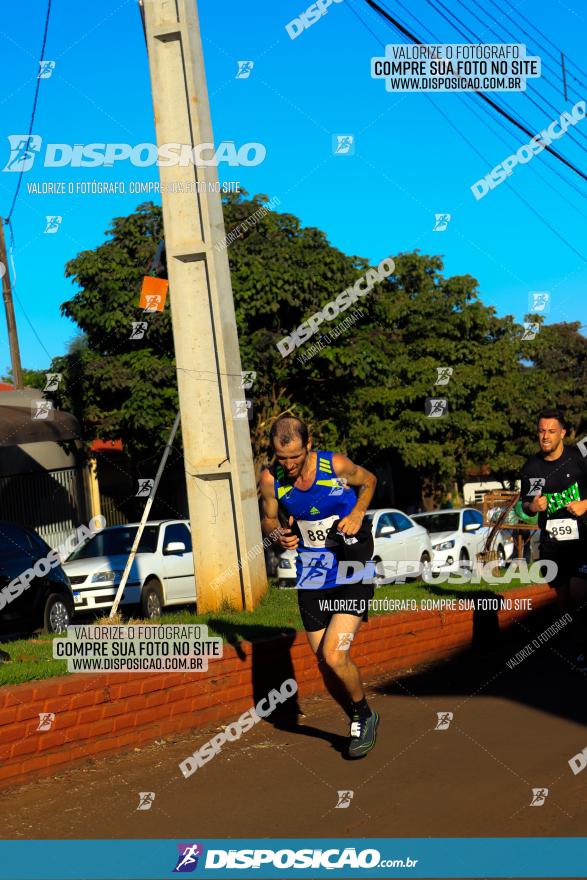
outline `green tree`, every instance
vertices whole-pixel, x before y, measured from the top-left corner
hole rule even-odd
[[[140,286],[162,235],[161,209],[151,204],[142,204],[131,216],[114,218],[107,233],[111,238],[95,249],[82,252],[66,265],[65,274],[76,282],[80,290],[60,308],[62,313],[76,322],[83,332],[83,337],[76,339],[65,356],[53,360],[52,369],[64,373],[65,381],[54,397],[60,406],[71,410],[81,422],[87,438],[122,439],[131,458],[142,458],[153,453],[154,448],[165,441],[178,404],[173,357],[170,311],[145,314],[139,307]],[[132,324],[147,319],[147,334],[141,339],[131,339]]]
[[[585,341],[570,324],[573,353],[557,368],[555,354],[567,330],[543,327],[537,345],[522,340],[522,328],[509,316],[501,318],[480,297],[476,280],[470,274],[445,278],[441,258],[412,252],[395,257],[395,273],[324,328],[323,333],[353,312],[358,320],[352,326],[306,361],[301,357],[320,334],[285,358],[278,352],[277,343],[357,280],[370,266],[365,258],[346,255],[331,245],[322,230],[303,226],[295,215],[268,211],[255,225],[243,223],[268,201],[266,196],[227,195],[223,200],[227,234],[241,225],[250,226],[228,248],[243,369],[257,371],[257,380],[251,392],[255,414],[250,431],[258,469],[266,458],[269,422],[279,413],[291,411],[306,419],[319,446],[342,449],[366,465],[391,449],[424,477],[431,495],[448,490],[456,479],[461,486],[471,468],[486,464],[495,479],[514,479],[532,441],[536,394],[548,387],[548,395],[572,395],[572,358],[578,353],[585,357]],[[114,218],[103,245],[80,254],[66,265],[66,273],[80,288],[61,310],[78,324],[85,336],[63,357],[54,360],[52,369],[66,374],[58,402],[72,410],[85,427],[88,437],[122,438],[129,455],[143,458],[164,441],[178,403],[169,308],[148,315],[148,332],[142,340],[130,340],[132,322],[146,319],[138,306],[140,285],[163,233],[161,208],[146,202],[129,216]],[[425,398],[447,398],[448,414],[438,420],[425,415]],[[436,386],[437,367],[453,368],[448,386]]]
[[[570,426],[569,437],[574,439],[583,435],[587,429],[587,340],[580,332],[580,322],[564,322],[555,324],[543,324],[535,339],[528,345],[529,350],[527,356],[534,374],[534,413],[545,406],[556,406],[563,409]]]
[[[42,390],[46,383],[46,373],[50,370],[34,370],[22,368],[22,378],[24,386]],[[0,381],[7,383],[13,383],[13,373],[12,368],[7,367],[5,374],[1,377]]]
[[[361,413],[361,418],[347,417],[348,445],[361,451],[361,460],[381,449],[394,449],[406,464],[418,470],[433,497],[447,492],[455,479],[461,489],[470,468],[485,464],[496,474],[522,463],[504,448],[513,431],[508,420],[509,410],[522,394],[519,354],[519,329],[510,317],[498,318],[494,309],[483,304],[478,295],[477,282],[469,275],[444,278],[441,259],[416,253],[400,254],[396,259],[396,272],[366,304],[370,316],[354,336],[353,344],[340,353],[351,368],[354,360],[356,378],[347,397],[346,413]],[[432,418],[425,413],[426,398],[448,400],[447,416]],[[436,385],[439,367],[449,367],[453,371],[447,385]],[[358,349],[362,357],[354,357]]]

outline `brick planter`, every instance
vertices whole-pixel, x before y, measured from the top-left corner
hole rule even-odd
[[[214,721],[233,720],[290,676],[297,680],[300,697],[322,691],[324,686],[303,632],[251,643],[242,641],[237,646],[226,645],[224,658],[210,661],[207,673],[156,673],[74,674],[63,677],[0,689],[0,783],[1,787],[50,775],[89,756],[118,751],[182,730],[197,728]],[[396,672],[455,654],[471,646],[475,632],[503,630],[555,599],[554,591],[546,586],[534,586],[506,592],[507,598],[532,598],[532,610],[490,612],[452,611],[445,613],[434,611],[403,612],[375,617],[361,630],[353,644],[353,654],[366,679],[385,672]],[[40,712],[55,712],[55,721],[49,731],[37,731]]]

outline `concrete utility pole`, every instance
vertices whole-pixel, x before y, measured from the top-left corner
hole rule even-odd
[[[6,317],[9,346],[11,360],[13,385],[17,389],[23,389],[22,371],[14,309],[13,304],[11,283],[4,234],[4,221],[0,217],[0,273]]]
[[[267,589],[257,496],[246,408],[244,417],[235,418],[246,395],[241,386],[241,366],[228,260],[225,249],[213,248],[225,235],[220,193],[212,191],[219,180],[215,165],[197,167],[192,164],[159,166],[174,341],[175,347],[189,509],[193,539],[198,611],[217,611],[225,600],[235,609],[253,609]],[[193,146],[213,141],[196,0],[142,0],[141,5],[148,52],[158,145],[173,143]],[[170,184],[184,184],[185,192],[169,192]],[[206,191],[197,192],[196,182],[207,186]]]

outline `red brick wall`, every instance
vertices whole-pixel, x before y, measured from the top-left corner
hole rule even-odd
[[[206,673],[151,673],[79,674],[0,689],[0,787],[11,785],[53,773],[84,758],[106,752],[116,752],[180,730],[191,729],[216,721],[234,719],[252,706],[273,687],[278,687],[286,678],[295,676],[301,697],[323,690],[323,683],[303,633],[254,643],[242,642],[236,647],[226,645],[224,658],[210,661]],[[473,611],[461,611],[445,613],[420,611],[381,615],[372,619],[359,633],[353,644],[353,654],[366,679],[384,672],[395,672],[448,656],[470,646],[473,632]],[[506,593],[509,598],[531,597],[533,610],[554,600],[554,591],[545,586],[534,586]],[[500,629],[528,615],[530,611],[504,611],[498,614]],[[40,712],[55,712],[55,720],[50,731],[37,731]]]

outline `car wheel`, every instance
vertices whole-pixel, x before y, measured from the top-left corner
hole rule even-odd
[[[159,582],[154,578],[149,580],[144,584],[141,595],[141,610],[144,617],[148,619],[155,619],[160,617],[164,605],[162,588]]]
[[[462,548],[459,557],[459,568],[463,571],[470,571],[472,567],[471,565],[470,558],[468,551],[464,548]]]
[[[373,581],[373,586],[376,588],[382,586],[385,580],[385,573],[380,573],[383,566],[382,560],[378,557],[374,557],[372,561],[374,566]]]
[[[498,559],[498,566],[500,570],[504,570],[507,564],[506,561],[505,550],[503,546],[499,545],[497,549]]]
[[[430,576],[431,569],[431,559],[430,554],[426,551],[424,551],[421,556],[420,561],[420,572],[417,578],[424,579]]]
[[[44,609],[43,620],[44,629],[49,633],[53,634],[66,632],[68,626],[71,622],[73,614],[73,604],[68,598],[61,594],[50,594],[46,601]]]

